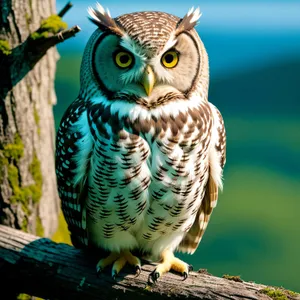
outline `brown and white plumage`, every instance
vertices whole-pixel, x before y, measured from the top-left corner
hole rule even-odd
[[[200,9],[191,9],[183,19],[161,12],[140,12],[123,15],[114,19],[98,3],[97,10],[89,9],[90,18],[99,27],[91,37],[84,52],[81,69],[81,88],[77,99],[72,103],[62,119],[57,135],[56,164],[59,192],[62,202],[62,208],[67,221],[74,245],[81,247],[92,246],[112,251],[110,259],[99,261],[98,271],[114,258],[113,274],[117,274],[124,261],[138,265],[140,261],[131,257],[130,251],[139,251],[150,259],[175,261],[172,253],[177,250],[194,254],[202,237],[218,197],[218,190],[222,188],[222,173],[225,162],[226,136],[222,116],[215,106],[207,101],[209,76],[207,52],[194,27],[200,18]],[[172,267],[183,273],[189,272],[184,262],[179,266]],[[157,269],[154,279],[165,271],[162,263]],[[169,68],[170,59],[177,59],[177,64]],[[122,67],[130,61],[130,67]],[[117,63],[117,54],[121,57]]]

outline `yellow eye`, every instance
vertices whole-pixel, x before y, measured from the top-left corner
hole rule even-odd
[[[119,51],[115,56],[115,61],[118,67],[123,68],[127,68],[131,66],[133,62],[133,59],[130,53],[123,51]]]
[[[169,51],[167,51],[162,57],[161,61],[164,66],[168,68],[174,68],[177,64],[179,60],[179,56],[177,51],[171,50]]]

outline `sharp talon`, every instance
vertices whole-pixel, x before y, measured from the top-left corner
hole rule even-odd
[[[191,272],[189,271],[193,271],[193,266],[191,265],[188,266],[188,271]]]
[[[187,279],[188,275],[185,271],[183,274],[184,279],[183,280],[183,281]]]
[[[160,276],[160,274],[158,272],[154,271],[153,275],[152,273],[152,278],[154,282],[158,282],[157,281]]]
[[[141,271],[141,266],[138,265],[135,267],[136,275],[135,277],[138,277],[140,275]]]
[[[101,274],[102,270],[102,268],[98,266],[96,268],[96,272],[98,278]]]
[[[150,284],[154,283],[153,280],[152,276],[152,272],[151,272],[148,277],[148,284]],[[152,281],[151,282],[151,280],[152,280]]]
[[[157,271],[155,270],[153,271],[152,271],[149,275],[148,281],[151,282],[150,279],[151,278],[153,283],[155,284],[160,276],[159,272],[155,272]]]
[[[113,280],[116,281],[117,273],[115,272],[113,272],[112,277]]]

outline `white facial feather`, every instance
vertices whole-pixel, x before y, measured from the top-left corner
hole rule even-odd
[[[146,56],[143,51],[141,47],[133,40],[131,39],[127,33],[123,35],[121,39],[120,45],[136,56],[140,57],[141,59],[141,60],[145,61],[146,60]]]
[[[163,83],[168,84],[172,82],[174,78],[171,72],[170,72],[165,68],[161,65],[161,57],[159,56],[157,56],[152,59],[150,64],[152,65],[156,75],[160,82],[161,81]]]
[[[121,81],[126,85],[132,82],[137,82],[141,77],[144,70],[145,64],[142,63],[140,59],[135,59],[135,64],[133,68],[129,70],[125,73],[122,73],[120,76]]]
[[[164,47],[160,53],[159,56],[161,56],[167,51],[173,48],[177,42],[177,40],[174,34],[175,33],[172,33],[169,39],[166,43]]]
[[[125,34],[121,39],[120,45],[134,55],[135,62],[134,63],[134,67],[121,75],[120,77],[124,84],[127,84],[134,81],[138,81],[141,77],[146,64],[146,57],[140,46],[134,41],[130,38],[128,34]]]
[[[104,97],[96,97],[91,100],[93,104],[102,104],[106,107],[110,105],[112,114],[119,113],[119,118],[128,117],[133,121],[139,119],[146,120],[150,120],[154,116],[159,119],[163,115],[174,116],[172,117],[176,118],[180,112],[186,113],[188,109],[193,109],[198,108],[201,103],[205,102],[205,100],[199,96],[193,95],[189,101],[181,100],[173,101],[149,110],[135,103],[129,102],[122,100],[114,100],[113,102],[109,101]]]
[[[160,53],[153,58],[151,59],[150,63],[157,72],[156,73],[160,81],[164,83],[171,83],[174,78],[172,74],[165,68],[161,65],[161,59],[164,54],[165,53],[169,50],[173,48],[177,42],[177,38],[176,40],[174,33],[173,35],[172,33],[169,39],[166,43],[164,47]]]

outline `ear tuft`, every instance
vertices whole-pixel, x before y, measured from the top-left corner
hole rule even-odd
[[[177,27],[175,34],[176,35],[178,35],[184,31],[188,31],[192,29],[197,25],[200,18],[202,14],[199,7],[195,9],[192,7],[184,17],[178,22]]]
[[[91,7],[88,7],[87,11],[88,11],[89,16],[88,18],[96,25],[102,30],[110,30],[116,34],[121,36],[125,35],[122,29],[118,26],[113,18],[112,18],[108,9],[107,8],[106,12],[102,5],[100,5],[97,1],[96,6],[96,10]]]

